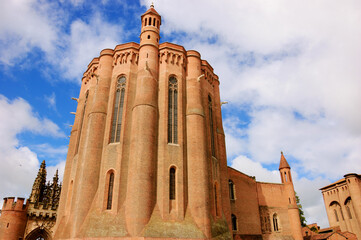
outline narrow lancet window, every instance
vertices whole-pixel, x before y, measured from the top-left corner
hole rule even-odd
[[[111,209],[112,207],[112,196],[113,192],[114,178],[114,173],[112,173],[114,172],[110,173],[109,178],[108,188],[107,205],[107,209]]]
[[[126,79],[123,75],[118,79],[117,84],[115,98],[114,104],[113,115],[111,133],[111,137],[110,142],[119,142],[120,140],[121,127],[122,123],[123,111],[125,92],[126,83]]]
[[[232,225],[232,229],[233,231],[237,231],[237,218],[233,213],[231,216]]]
[[[278,219],[277,214],[274,214],[273,217],[273,223],[274,231],[278,231],[279,230],[278,223]]]
[[[212,156],[216,157],[215,156],[215,144],[214,133],[213,126],[214,128],[213,119],[212,102],[212,100],[210,96],[208,96],[209,110],[209,120],[210,130],[211,142],[211,146]]]
[[[174,76],[169,78],[168,99],[168,143],[173,143],[177,144],[178,142],[178,89],[177,80]]]
[[[174,167],[172,167],[171,169],[170,167],[169,180],[169,199],[171,200],[175,200],[176,196],[176,184],[175,180],[176,176],[174,175],[176,175],[176,171]]]
[[[231,180],[229,180],[229,188],[230,200],[235,200],[234,185],[233,181]]]

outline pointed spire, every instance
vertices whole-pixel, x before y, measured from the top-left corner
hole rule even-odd
[[[57,169],[55,174],[54,175],[53,180],[53,184],[55,184],[56,183],[57,185],[59,177],[58,176],[58,169]]]
[[[149,13],[152,13],[157,15],[160,16],[158,12],[155,10],[153,2],[150,6],[150,8],[141,16],[143,16]]]
[[[285,157],[284,156],[282,151],[281,150],[281,155],[279,169],[280,170],[284,168],[289,168],[290,170],[290,167]]]
[[[37,202],[41,202],[43,197],[43,191],[45,187],[46,183],[46,174],[47,176],[46,169],[46,164],[44,159],[41,164],[36,178],[33,184],[32,191],[29,198],[30,202],[37,203]]]

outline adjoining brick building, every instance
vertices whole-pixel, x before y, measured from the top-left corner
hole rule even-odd
[[[38,172],[38,174],[34,182],[30,196],[25,203],[25,198],[17,198],[17,202],[14,197],[9,197],[5,198],[1,212],[0,221],[0,240],[20,240],[24,239],[29,240],[52,239],[53,232],[53,228],[55,224],[57,207],[58,207],[61,188],[61,184],[58,183],[58,172],[55,173],[52,183],[46,183],[46,170],[45,161],[43,161]]]
[[[301,227],[290,168],[282,153],[279,168],[282,183],[264,183],[227,166],[225,139],[222,123],[219,81],[211,66],[197,51],[184,49],[181,45],[166,42],[159,44],[161,17],[152,6],[141,17],[140,44],[132,42],[118,45],[113,49],[104,49],[97,58],[92,60],[83,76],[74,123],[71,133],[56,224],[53,239],[248,239],[263,240],[284,239],[302,240]]]
[[[353,173],[349,173],[351,174],[346,174],[343,178],[335,182],[320,189],[322,193],[330,227],[339,227],[341,232],[347,232],[355,233],[358,239],[361,239],[361,175]]]

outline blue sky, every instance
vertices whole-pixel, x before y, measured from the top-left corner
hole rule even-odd
[[[227,1],[205,0],[193,1],[189,0],[175,1],[158,0],[153,3],[162,17],[161,42],[167,41],[182,45],[188,50],[195,49],[212,65],[221,82],[221,99],[230,102],[222,107],[229,165],[262,181],[279,182],[278,164],[281,149],[291,165],[296,189],[303,205],[308,223],[317,222],[324,228],[328,225],[321,194],[318,189],[350,172],[361,173],[361,69],[358,65],[361,61],[361,3],[357,0],[339,1],[335,0],[301,1],[277,0],[272,1],[252,0],[233,0]],[[66,155],[69,133],[75,117],[69,113],[76,110],[76,102],[70,99],[78,96],[81,77],[89,62],[104,48],[113,48],[118,44],[132,41],[139,42],[140,16],[150,6],[150,1],[109,1],[61,0],[57,1],[39,0],[0,0],[0,139],[0,198],[11,196],[27,197],[41,161],[46,160],[50,179],[57,168],[62,172]]]

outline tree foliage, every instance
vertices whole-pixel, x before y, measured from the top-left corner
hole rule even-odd
[[[297,194],[298,193],[295,193],[296,201],[298,207],[300,220],[302,228],[303,226],[304,228],[307,224],[306,223],[306,219],[304,215],[304,213],[302,209],[302,204],[301,206],[300,200]]]

